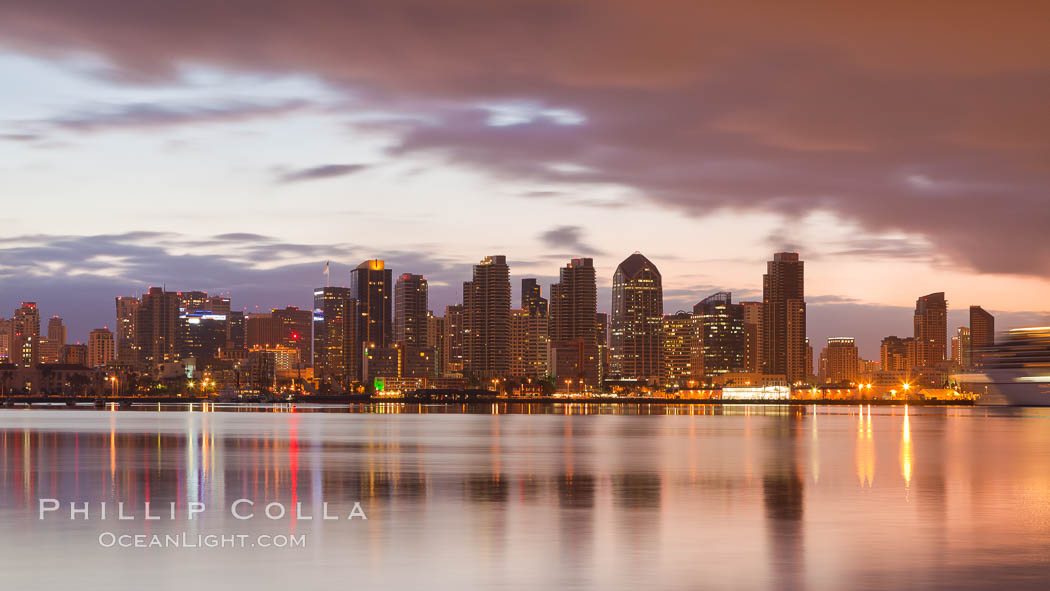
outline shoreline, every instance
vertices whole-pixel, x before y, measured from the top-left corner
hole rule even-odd
[[[223,400],[212,398],[190,397],[126,397],[104,398],[48,396],[44,397],[8,397],[3,399],[1,408],[13,409],[39,406],[76,408],[86,406],[119,407],[165,404],[219,404],[223,406],[242,406],[249,407],[282,404],[302,404],[333,407],[358,404],[409,404],[432,405],[494,404],[531,404],[548,405],[569,404],[600,405],[704,405],[715,406],[738,405],[757,405],[848,406],[863,405],[886,406],[977,406],[975,400],[865,399],[776,399],[738,400],[632,397],[607,398],[603,397],[570,398],[560,397],[517,397],[479,396],[466,399],[436,399],[393,397],[374,397],[366,395],[322,396],[299,397],[287,400]]]

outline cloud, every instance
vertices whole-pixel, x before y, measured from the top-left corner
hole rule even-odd
[[[203,123],[222,123],[240,121],[256,118],[278,116],[304,109],[310,104],[306,101],[297,99],[263,103],[240,101],[228,101],[215,104],[193,104],[179,105],[169,104],[139,103],[83,109],[54,117],[44,122],[59,127],[78,131],[89,132],[130,128],[142,128]]]
[[[0,140],[4,140],[18,142],[31,142],[42,138],[39,134],[25,133],[11,133],[9,134],[0,134]]]
[[[543,232],[539,237],[548,247],[555,248],[567,248],[578,254],[587,255],[596,255],[603,254],[601,251],[587,244],[583,240],[583,229],[578,226],[559,226]]]
[[[596,185],[622,187],[638,198],[693,217],[727,211],[777,213],[790,219],[820,210],[875,235],[898,233],[923,237],[931,250],[958,265],[985,272],[1045,275],[1050,272],[1050,243],[1044,239],[1050,216],[1045,197],[1050,183],[1050,74],[1045,67],[1050,45],[1042,25],[1050,18],[1050,5],[946,2],[815,3],[802,10],[791,3],[722,3],[715,7],[686,0],[643,3],[632,0],[507,0],[451,0],[435,10],[430,0],[355,3],[309,0],[292,4],[270,0],[159,2],[128,9],[122,0],[5,2],[0,38],[11,50],[54,57],[70,52],[97,54],[128,80],[178,82],[181,64],[206,64],[228,71],[310,75],[376,106],[389,116],[372,126],[392,133],[394,156],[433,154],[454,165],[568,191]],[[110,125],[147,125],[228,117],[221,112],[137,109],[67,118],[67,125],[89,129]],[[508,125],[493,120],[493,111],[525,103],[531,109]],[[895,256],[882,246],[864,256]],[[573,113],[571,120],[534,113]]]
[[[368,168],[368,165],[362,164],[330,164],[296,170],[281,174],[278,178],[278,183],[289,183],[312,180],[331,178],[353,174]]]

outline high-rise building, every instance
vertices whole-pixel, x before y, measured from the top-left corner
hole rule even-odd
[[[473,280],[463,284],[465,346],[464,351],[464,373],[483,384],[493,379],[507,376],[510,370],[510,295],[509,268],[504,255],[495,255],[486,257],[473,268]]]
[[[598,346],[598,360],[599,384],[602,384],[609,373],[609,365],[610,361],[609,350],[609,345],[608,314],[603,312],[599,312],[595,314],[596,330],[596,339]]]
[[[302,310],[295,306],[288,306],[283,309],[273,309],[271,313],[274,342],[276,346],[292,349],[298,351],[300,363],[308,363],[311,355],[312,337],[312,324],[313,316],[310,310]]]
[[[89,334],[88,345],[88,354],[87,367],[103,367],[108,365],[114,361],[115,357],[115,345],[114,334],[106,327],[93,329]]]
[[[959,368],[968,368],[972,366],[972,347],[971,332],[970,328],[961,325],[957,330],[956,334],[951,337],[951,359]]]
[[[68,344],[63,347],[60,354],[60,364],[73,365],[87,367],[89,363],[89,346],[79,343]]]
[[[549,307],[551,348],[555,351],[556,362],[553,366],[553,373],[559,381],[572,380],[578,384],[582,379],[584,387],[593,388],[599,386],[599,354],[596,325],[597,303],[596,272],[591,258],[575,258],[559,271],[559,282],[551,286]]]
[[[510,342],[511,352],[509,376],[516,378],[543,378],[548,372],[548,352],[549,348],[548,329],[549,316],[531,313],[528,309],[510,311],[511,337]]]
[[[748,343],[743,306],[732,303],[731,292],[720,292],[707,297],[693,307],[693,313],[699,320],[701,357],[699,368],[703,376],[712,376],[725,373],[746,372],[748,368]]]
[[[763,365],[765,374],[784,375],[792,383],[806,380],[813,369],[806,369],[806,307],[804,291],[804,262],[800,260],[798,253],[781,252],[774,254],[773,260],[767,262],[767,271],[763,278]]]
[[[971,365],[982,365],[981,357],[984,350],[993,346],[995,338],[995,317],[980,306],[970,306],[969,313],[969,320],[971,351]]]
[[[246,317],[244,311],[230,311],[227,320],[227,342],[226,349],[232,351],[242,351],[246,349]]]
[[[189,291],[187,292],[179,292],[181,313],[182,312],[211,311],[209,304],[209,297],[207,293],[202,291]]]
[[[914,317],[914,333],[918,346],[918,357],[916,365],[922,367],[931,365],[944,361],[947,356],[947,302],[942,291],[923,296],[917,299]]]
[[[427,325],[428,323],[426,346],[433,352],[434,371],[432,375],[440,377],[445,375],[445,321],[444,317],[436,316],[428,310],[427,315]]]
[[[178,328],[179,334],[179,342],[177,348],[177,356],[179,360],[193,359],[195,369],[202,369],[218,358],[227,341],[227,319],[225,315],[215,313],[199,308],[180,312]]]
[[[271,310],[271,313],[256,312],[247,314],[244,319],[245,325],[245,341],[247,349],[262,348],[272,348],[278,345],[279,338],[274,316]]]
[[[703,362],[701,342],[701,321],[699,316],[681,311],[673,315],[665,315],[663,321],[663,346],[662,361],[663,365],[662,382],[665,387],[685,389],[696,387],[702,380],[703,374],[702,366]]]
[[[59,360],[62,346],[67,345],[67,330],[64,325],[61,317],[55,315],[50,318],[48,322],[46,339],[41,339],[39,343],[39,354],[41,363],[57,363]]]
[[[14,354],[12,354],[13,336],[13,329],[11,321],[0,318],[0,363],[13,363]]]
[[[178,356],[178,325],[181,302],[180,293],[167,291],[160,287],[151,287],[148,292],[142,296],[136,315],[136,337],[142,362],[152,367],[162,363],[177,361]]]
[[[761,373],[763,369],[763,348],[764,342],[763,325],[764,303],[755,301],[739,302],[743,310],[743,319],[747,345],[747,352],[745,364],[749,373]]]
[[[829,337],[822,356],[822,376],[825,383],[837,384],[856,383],[858,374],[859,357],[857,348],[853,337]]]
[[[314,375],[324,384],[337,389],[346,389],[355,378],[353,370],[357,365],[359,352],[355,336],[356,324],[356,302],[349,288],[341,287],[326,287],[314,289],[313,332],[313,357]]]
[[[29,336],[40,337],[40,323],[39,310],[35,302],[22,302],[20,307],[15,310],[14,315],[12,319],[15,333],[19,333],[25,336]]]
[[[618,265],[613,278],[610,336],[611,374],[621,379],[646,381],[657,384],[663,369],[662,360],[663,301],[662,278],[656,266],[640,253],[635,252]]]
[[[536,278],[522,278],[521,283],[521,309],[528,311],[532,315],[546,316],[548,313],[548,300],[542,297],[540,284]]]
[[[918,347],[916,338],[900,338],[896,336],[889,336],[882,339],[880,350],[880,364],[883,371],[907,374],[917,365]]]
[[[350,272],[350,293],[357,303],[356,322],[356,348],[360,351],[363,347],[374,348],[382,348],[388,346],[392,339],[392,270],[386,268],[384,260],[374,259],[363,262]]]
[[[428,283],[426,278],[421,275],[405,273],[399,275],[394,290],[394,333],[393,340],[404,344],[410,347],[427,347],[429,326],[428,315]]]
[[[464,305],[448,305],[445,310],[444,323],[444,337],[442,357],[443,363],[441,374],[444,377],[462,377],[464,369],[464,361],[466,346],[465,317],[466,313]]]
[[[50,318],[48,323],[47,334],[48,341],[56,343],[60,346],[67,344],[67,327],[64,325],[61,317],[55,315]]]
[[[119,362],[127,364],[133,364],[139,362],[139,352],[137,342],[137,318],[140,301],[137,297],[129,296],[120,296],[115,298],[116,312],[115,338],[116,342],[116,355]]]

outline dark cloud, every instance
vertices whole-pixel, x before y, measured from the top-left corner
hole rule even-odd
[[[539,237],[548,247],[557,248],[566,248],[570,249],[578,255],[596,255],[603,254],[601,251],[587,244],[583,240],[584,231],[582,227],[576,226],[559,226],[543,232]]]
[[[874,235],[895,232],[921,236],[938,255],[980,271],[1040,275],[1050,273],[1050,208],[1045,203],[1050,180],[1050,70],[1050,37],[1045,34],[1050,4],[1018,1],[1001,3],[915,2],[721,3],[619,0],[477,0],[369,2],[235,0],[218,4],[205,0],[128,4],[122,1],[1,0],[0,42],[15,50],[49,56],[82,50],[105,57],[122,80],[179,81],[179,64],[204,63],[227,69],[280,74],[309,72],[394,114],[379,124],[399,138],[391,154],[434,153],[453,164],[567,189],[598,185],[627,187],[640,197],[695,217],[724,210],[780,213],[789,225],[809,212],[827,212]],[[221,114],[145,112],[79,118],[85,126],[225,117]],[[512,124],[492,125],[493,103],[518,105]],[[893,249],[878,247],[858,254],[892,256]]]
[[[312,180],[330,178],[349,175],[366,169],[369,165],[361,164],[329,164],[303,169],[295,170],[281,174],[278,178],[278,183],[289,183]]]
[[[233,101],[212,105],[203,104],[173,105],[142,103],[101,107],[89,110],[83,110],[55,117],[44,122],[60,127],[84,132],[129,128],[143,128],[186,124],[230,122],[256,118],[277,116],[304,109],[309,103],[303,100],[287,100],[269,103],[257,103],[241,101]]]
[[[25,133],[11,133],[9,134],[0,134],[0,140],[3,140],[19,142],[31,142],[42,138],[39,134]]]

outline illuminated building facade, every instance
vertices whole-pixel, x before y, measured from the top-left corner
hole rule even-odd
[[[394,291],[394,314],[393,341],[417,347],[427,346],[429,325],[428,314],[428,282],[424,276],[406,273],[398,276]]]
[[[969,327],[961,326],[957,328],[956,334],[951,337],[951,358],[954,364],[960,368],[968,368],[972,366],[972,348],[971,331]]]
[[[142,362],[151,367],[164,363],[172,362],[178,360],[178,325],[180,312],[181,296],[176,292],[170,292],[158,287],[151,287],[148,292],[142,296],[136,315],[136,338]]]
[[[850,337],[831,337],[827,339],[827,344],[821,356],[821,376],[824,383],[838,384],[857,383],[859,368],[859,357],[854,338]]]
[[[773,260],[767,262],[767,271],[763,278],[763,372],[767,374],[784,375],[793,383],[806,380],[813,369],[806,367],[806,306],[804,292],[804,262],[800,260],[798,253],[781,252],[774,254]]]
[[[914,317],[914,334],[918,347],[917,351],[918,355],[916,366],[924,366],[931,365],[944,361],[947,356],[947,303],[943,291],[923,296],[917,299]]]
[[[388,346],[392,340],[392,271],[386,268],[384,260],[374,259],[363,262],[350,272],[350,291],[357,304],[355,338],[359,350],[366,346],[370,348],[380,348]]]
[[[550,340],[552,348],[556,350],[556,362],[552,367],[554,375],[558,381],[572,380],[589,388],[598,387],[600,378],[599,365],[599,352],[596,327],[597,301],[596,274],[592,258],[575,258],[559,271],[559,282],[551,286],[549,307],[550,323]]]
[[[745,363],[749,373],[761,373],[763,369],[763,348],[764,344],[763,325],[764,303],[755,301],[739,302],[743,312],[743,319],[747,345],[747,350]],[[813,367],[811,363],[806,367]]]
[[[349,288],[341,287],[325,287],[314,289],[313,332],[313,358],[314,374],[320,383],[336,389],[345,389],[353,379],[352,371],[355,366],[356,359],[355,354],[357,341],[354,336],[356,324],[355,310],[356,302]]]
[[[622,380],[635,380],[656,384],[663,370],[662,359],[663,305],[662,278],[658,268],[642,254],[635,252],[618,265],[613,277],[612,300],[610,323],[610,350],[611,364],[610,373]]]
[[[995,319],[993,315],[979,306],[970,306],[969,311],[969,325],[971,344],[971,349],[974,353],[971,357],[971,365],[981,365],[981,352],[985,349],[992,347],[995,343]]]
[[[137,297],[129,296],[120,296],[115,298],[116,316],[115,335],[117,360],[124,364],[136,364],[139,360],[139,352],[137,342],[137,318],[140,301]]]
[[[525,310],[534,315],[543,316],[547,316],[549,304],[548,300],[542,297],[542,292],[541,287],[536,278],[523,278],[521,281],[521,309]]]
[[[707,376],[748,371],[747,347],[748,343],[743,306],[732,303],[731,292],[718,292],[695,304],[692,313],[698,317],[700,325],[701,369],[702,375]]]
[[[464,374],[484,383],[492,379],[506,377],[510,370],[510,306],[511,292],[509,278],[509,268],[503,255],[486,256],[481,262],[473,267],[473,280],[463,284],[464,320]]]
[[[545,315],[534,314],[525,308],[520,310],[511,310],[510,316],[511,328],[511,355],[509,376],[515,378],[543,378],[548,372],[548,353],[550,346],[548,335],[549,323],[549,317]]]
[[[88,354],[87,367],[104,367],[112,363],[115,359],[115,341],[113,332],[106,327],[93,329],[89,334],[88,345]]]
[[[682,311],[672,315],[666,315],[663,320],[663,350],[662,355],[663,371],[661,381],[664,386],[670,388],[692,388],[703,382],[703,363],[701,339],[701,322],[699,316]]]
[[[464,368],[464,360],[466,344],[465,323],[466,311],[464,305],[448,305],[446,309],[443,321],[444,329],[444,337],[442,345],[442,377],[462,377]]]

